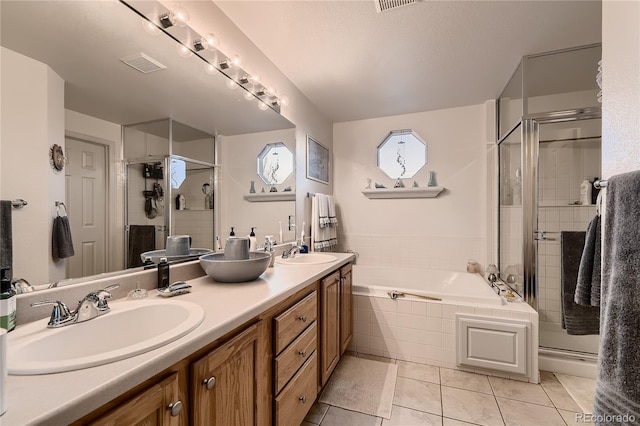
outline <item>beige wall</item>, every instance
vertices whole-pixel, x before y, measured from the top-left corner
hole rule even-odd
[[[485,266],[487,255],[487,185],[486,162],[487,107],[483,104],[456,108],[335,124],[334,129],[334,176],[339,184],[334,187],[340,223],[338,229],[341,248],[359,251],[361,264],[402,267],[407,266],[465,271],[467,259],[475,259]],[[390,130],[413,129],[427,144],[427,165],[412,178],[404,180],[408,187],[416,180],[421,187],[427,186],[429,170],[436,170],[438,183],[446,188],[446,192],[433,199],[368,199],[361,192],[369,178],[390,188],[395,183],[376,167],[376,148]]]
[[[56,209],[54,201],[65,201],[65,172],[54,172],[49,162],[49,149],[54,143],[64,147],[64,81],[47,66],[10,50],[1,47],[1,83],[2,89],[1,108],[2,122],[0,146],[1,152],[1,174],[0,199],[24,198],[29,204],[21,209],[13,209],[12,220],[13,224],[14,276],[25,278],[32,283],[42,283],[63,279],[65,275],[65,261],[53,262],[51,254],[51,228]],[[29,252],[29,256],[18,255]]]
[[[603,149],[602,169],[604,178],[617,174],[640,169],[640,1],[616,1],[604,0],[603,5]]]

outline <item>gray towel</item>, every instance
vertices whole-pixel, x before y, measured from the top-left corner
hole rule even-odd
[[[0,267],[10,267],[7,277],[11,280],[13,271],[12,266],[12,205],[11,201],[3,200],[0,203]]]
[[[58,216],[53,220],[52,241],[52,257],[57,260],[74,256],[74,250],[69,221],[67,216]]]
[[[585,232],[577,232],[563,231],[561,234],[561,292],[562,326],[566,330],[569,335],[579,335],[598,334],[600,322],[599,315],[599,308],[587,306],[580,306],[574,302],[579,266],[581,257],[585,243]]]
[[[599,416],[635,416],[634,422],[614,417],[595,424],[618,425],[640,425],[640,351],[638,347],[640,340],[640,171],[610,177],[608,183],[605,219],[602,263],[601,316],[601,336],[599,348],[597,381],[593,414]]]
[[[145,252],[155,250],[156,245],[155,238],[155,226],[151,225],[129,225],[128,257],[127,268],[142,266],[141,254]]]
[[[601,277],[601,225],[600,216],[598,215],[589,223],[586,233],[586,240],[579,267],[577,284],[574,301],[579,305],[588,306],[600,306]]]

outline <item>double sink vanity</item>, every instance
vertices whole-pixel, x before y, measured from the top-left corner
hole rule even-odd
[[[231,284],[219,283],[204,274],[197,261],[171,267],[171,280],[184,279],[193,287],[190,293],[171,298],[160,298],[154,288],[156,269],[127,274],[117,280],[121,285],[109,300],[110,312],[92,320],[59,328],[47,329],[50,306],[30,308],[29,304],[39,299],[78,300],[77,294],[95,292],[113,283],[113,279],[43,291],[19,301],[19,325],[9,336],[7,392],[8,411],[0,418],[2,425],[128,424],[191,425],[297,425],[302,421],[346,349],[352,335],[351,254],[333,253],[329,254],[301,254],[288,261],[278,261],[255,281]],[[126,294],[138,287],[148,289],[148,298],[128,300]],[[39,319],[24,317],[35,314]]]

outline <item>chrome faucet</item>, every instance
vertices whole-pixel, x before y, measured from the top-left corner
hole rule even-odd
[[[283,259],[290,258],[294,258],[296,254],[300,252],[301,246],[297,245],[296,241],[291,248],[283,251],[282,256]]]
[[[107,300],[112,298],[110,291],[119,287],[119,284],[113,284],[101,290],[87,294],[78,304],[77,308],[72,312],[65,303],[57,300],[49,300],[31,303],[31,307],[47,305],[54,305],[48,326],[48,328],[56,328],[72,324],[83,322],[105,314],[110,311]]]

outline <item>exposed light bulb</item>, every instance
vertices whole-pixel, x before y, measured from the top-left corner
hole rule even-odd
[[[282,96],[280,99],[280,105],[283,106],[288,106],[289,104],[289,98],[286,96]]]
[[[241,68],[243,64],[243,62],[240,56],[236,55],[234,55],[231,60],[231,63],[233,67],[237,68]]]
[[[238,85],[237,84],[233,79],[227,78],[225,85],[226,83],[226,85],[229,89],[233,89],[237,88]]]
[[[273,87],[268,87],[266,90],[267,95],[272,96],[276,96],[276,89]]]
[[[177,44],[176,47],[177,51],[180,56],[184,58],[188,58],[192,56],[193,52],[186,46],[182,44]]]
[[[188,12],[183,6],[178,4],[179,5],[174,6],[172,12],[171,10],[171,14],[174,18],[174,24],[178,26],[182,27],[186,26],[190,18],[190,16]]]
[[[212,33],[208,33],[202,38],[206,40],[206,41],[208,45],[208,49],[212,51],[213,51],[219,48],[220,42],[218,38],[213,34]]]
[[[217,70],[216,67],[209,63],[205,63],[205,64],[204,68],[206,73],[211,75],[215,74]]]
[[[258,103],[258,108],[263,111],[267,110],[269,108],[267,104],[261,101],[261,102]]]
[[[244,98],[249,101],[253,100],[255,98],[253,94],[249,91],[245,91],[243,95]]]
[[[143,27],[148,34],[153,35],[158,35],[162,32],[161,31],[153,22],[145,18],[142,18],[142,23]]]
[[[260,76],[256,74],[250,75],[249,82],[255,85],[259,84],[260,80]]]

